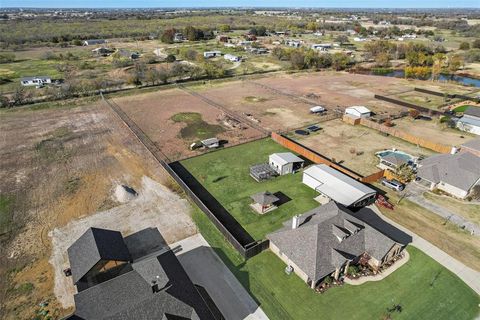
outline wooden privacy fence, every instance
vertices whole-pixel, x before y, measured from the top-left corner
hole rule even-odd
[[[359,120],[361,125],[374,129],[393,136],[428,149],[432,150],[439,153],[451,153],[452,146],[442,144],[431,141],[425,138],[419,137],[391,127],[386,127],[385,125],[379,124],[367,119],[363,119]]]
[[[385,175],[386,170],[383,170],[383,169],[379,171],[367,176],[363,177],[360,181],[366,183],[372,183],[384,177]]]
[[[374,98],[395,104],[405,107],[417,110],[420,112],[425,113],[432,115],[444,115],[444,113],[439,111],[434,110],[414,104],[410,103],[400,100],[380,95],[379,95],[374,94]]]
[[[322,155],[312,150],[307,147],[300,144],[284,136],[274,132],[272,132],[271,137],[272,139],[281,145],[303,156],[311,161],[315,163],[321,164],[325,164],[339,171],[344,173],[353,178],[360,181],[363,177],[360,175],[334,162]]]

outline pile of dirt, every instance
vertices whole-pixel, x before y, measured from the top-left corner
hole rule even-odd
[[[116,200],[121,203],[126,203],[134,199],[138,196],[138,193],[132,188],[128,186],[124,185],[117,185],[115,189],[114,195]]]

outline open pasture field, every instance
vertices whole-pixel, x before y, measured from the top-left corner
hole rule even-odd
[[[51,233],[68,225],[77,227],[77,235],[83,233],[90,225],[116,229],[129,233],[145,226],[157,226],[167,241],[174,242],[197,232],[189,215],[189,205],[174,193],[157,182],[165,183],[169,181],[167,175],[158,170],[158,164],[104,103],[86,100],[80,105],[70,101],[48,104],[38,107],[13,109],[0,111],[0,221],[0,289],[0,319],[35,319],[39,303],[47,301],[51,319],[61,319],[72,311],[72,305],[59,300],[58,289],[68,293],[62,297],[72,300],[73,286],[70,278],[65,278],[61,271],[68,266],[65,249],[74,240],[74,234],[67,232],[61,241],[61,249],[52,242]],[[114,194],[120,184],[128,185],[138,192],[138,196],[131,202],[125,203]],[[59,279],[65,285],[54,288]],[[56,258],[50,259],[56,249]],[[131,219],[137,213],[137,218]]]
[[[295,134],[290,134],[291,138],[319,153],[342,164],[353,171],[365,176],[381,170],[375,166],[380,162],[374,154],[380,150],[395,148],[415,156],[425,155],[426,156],[433,154],[429,149],[422,148],[397,138],[383,135],[378,131],[360,125],[354,126],[345,123],[340,119],[330,121],[321,123],[321,130],[306,137],[301,137]]]
[[[261,132],[245,124],[234,124],[228,116],[221,110],[211,105],[199,98],[179,89],[168,89],[131,96],[126,96],[113,99],[129,116],[139,126],[170,160],[176,160],[195,155],[201,154],[202,151],[193,151],[188,148],[194,141],[215,137],[233,144],[260,136]]]

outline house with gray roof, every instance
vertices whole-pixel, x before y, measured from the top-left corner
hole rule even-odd
[[[419,162],[417,172],[417,182],[427,186],[432,190],[436,188],[458,198],[463,199],[467,197],[475,185],[480,185],[480,157],[470,152],[461,152],[454,154],[444,154],[434,155]]]
[[[461,145],[461,151],[464,151],[469,152],[480,157],[480,138],[477,138]]]
[[[457,128],[463,131],[465,131],[473,134],[480,135],[480,107],[473,106],[469,106],[465,111],[463,116],[459,119],[458,119],[456,124]]]
[[[218,319],[218,309],[213,313],[204,301],[212,301],[203,290],[201,295],[186,273],[173,252],[165,244],[157,229],[150,228],[140,231],[125,238],[117,231],[95,228],[90,228],[74,243],[67,249],[71,268],[72,278],[78,290],[74,297],[76,311],[67,319],[126,319]]]
[[[334,202],[325,204],[285,222],[282,229],[267,235],[270,242],[270,249],[285,262],[288,266],[292,267],[295,273],[312,288],[316,288],[326,276],[331,276],[337,280],[341,272],[345,272],[349,266],[358,262],[361,257],[367,257],[368,263],[373,269],[377,269],[386,263],[390,261],[402,251],[405,245],[395,241],[388,236],[356,217],[344,207]]]

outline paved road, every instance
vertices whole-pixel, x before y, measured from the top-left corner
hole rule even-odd
[[[480,226],[460,216],[445,208],[430,201],[423,196],[423,194],[426,190],[422,188],[422,187],[415,183],[410,183],[407,187],[406,191],[408,199],[413,202],[438,215],[452,223],[468,231],[473,235],[480,236]]]
[[[204,287],[216,304],[217,308],[221,311],[226,320],[240,320],[244,319],[253,320],[269,320],[263,311],[257,304],[216,254],[203,237],[199,234],[197,234],[174,244],[170,246],[176,253],[180,262],[194,283]]]
[[[446,268],[457,275],[461,279],[480,296],[480,272],[474,270],[466,266],[462,263],[449,255],[424,239],[402,226],[381,214],[380,210],[374,205],[367,207],[372,209],[381,219],[408,234],[412,237],[411,245],[415,246],[441,264]]]

